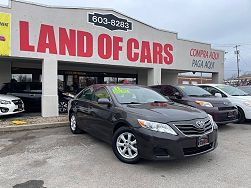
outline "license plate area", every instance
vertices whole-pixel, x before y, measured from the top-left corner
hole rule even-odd
[[[200,147],[204,146],[209,144],[209,139],[208,135],[204,135],[204,136],[199,137],[197,141],[197,146]]]

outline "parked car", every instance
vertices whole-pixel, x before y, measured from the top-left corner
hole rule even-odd
[[[15,96],[16,96],[22,99],[25,105],[25,110],[28,111],[40,111],[41,109],[42,86],[42,83],[38,82],[15,82],[13,83],[5,83],[1,89],[0,92],[2,94],[9,94]],[[68,101],[73,98],[69,95],[66,94],[61,91],[58,90],[59,106],[59,112],[63,113],[68,111]]]
[[[24,111],[24,106],[23,102],[20,98],[9,95],[6,95],[0,94],[0,116],[6,115],[10,115],[20,113]]]
[[[192,85],[179,85],[175,86],[169,85],[158,85],[154,86],[151,86],[151,88],[170,98],[172,100],[178,103],[194,107],[204,111],[211,115],[216,123],[219,124],[225,124],[235,122],[238,120],[238,111],[237,109],[230,101],[226,99],[218,98],[214,96],[205,90],[199,87]]]
[[[199,86],[204,89],[211,93],[211,94],[216,96],[225,98],[231,101],[232,103],[233,104],[237,106],[238,110],[238,123],[242,123],[245,122],[246,119],[251,119],[251,96],[247,96],[249,95],[245,92],[235,87],[229,85],[219,84],[200,84]]]
[[[151,159],[181,159],[185,157],[207,153],[215,149],[217,145],[217,126],[210,115],[200,110],[173,102],[151,89],[146,87],[133,85],[94,85],[87,88],[80,92],[74,99],[69,102],[69,112],[70,128],[72,133],[76,134],[84,131],[104,141],[112,144],[113,151],[117,158],[123,162],[128,163],[134,163],[138,162],[140,158]]]
[[[249,95],[251,95],[251,85],[247,85],[249,86],[239,86],[238,89],[240,89],[247,93]]]

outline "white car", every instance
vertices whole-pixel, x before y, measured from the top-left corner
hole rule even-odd
[[[226,98],[232,102],[232,104],[236,105],[238,108],[239,115],[238,119],[238,123],[242,123],[247,119],[251,119],[251,96],[248,96],[248,94],[241,90],[235,87],[229,85],[219,84],[198,84],[198,86],[206,90],[212,94],[218,97],[221,97]]]
[[[24,105],[23,101],[19,98],[14,96],[8,95],[6,95],[0,94],[0,116],[7,115],[9,115],[19,113],[24,111]]]

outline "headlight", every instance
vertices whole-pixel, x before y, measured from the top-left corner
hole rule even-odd
[[[209,114],[208,115],[213,126],[213,129],[218,129],[218,127],[214,120],[213,121],[213,117]]]
[[[5,104],[3,105],[11,104],[11,102],[6,100],[0,100],[0,104]]]
[[[194,102],[200,105],[200,106],[209,107],[213,107],[213,106],[210,102],[202,101],[196,101]]]
[[[148,121],[144,120],[138,119],[138,122],[141,127],[154,131],[159,132],[168,133],[173,135],[177,135],[177,134],[169,125],[161,123]]]
[[[245,105],[249,107],[251,107],[251,101],[244,101],[244,105]]]

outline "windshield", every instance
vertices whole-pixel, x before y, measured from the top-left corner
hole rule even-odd
[[[242,86],[244,87],[240,87],[238,88],[249,94],[251,94],[251,85],[250,87]]]
[[[208,97],[213,95],[211,94],[205,90],[197,86],[189,85],[182,85],[177,87],[180,88],[186,95],[194,97]]]
[[[160,102],[169,102],[169,100],[158,93],[150,89],[144,87],[136,86],[112,86],[111,89],[112,92],[115,96],[119,103],[124,104],[139,104],[143,103]]]
[[[228,85],[217,85],[216,87],[222,90],[228,94],[234,96],[244,96],[248,95],[247,93],[235,87]]]

